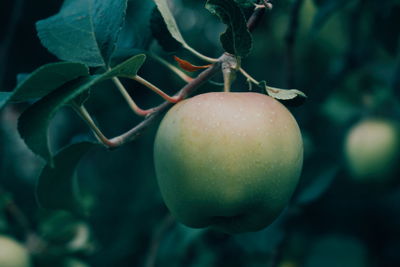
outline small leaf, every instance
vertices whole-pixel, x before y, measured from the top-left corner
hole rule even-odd
[[[75,174],[75,170],[81,158],[91,149],[97,146],[102,146],[99,144],[87,142],[83,142],[81,143],[73,144],[62,150],[54,157],[54,168],[48,163],[43,169],[38,179],[36,190],[37,199],[41,207],[48,209],[60,209],[65,210],[82,215],[84,212],[82,204],[80,202],[78,191],[77,179]]]
[[[180,32],[176,22],[168,6],[168,1],[162,0],[154,0],[160,13],[164,20],[165,24],[173,38],[184,46],[188,46],[183,38],[183,37]]]
[[[182,46],[171,34],[168,30],[167,26],[160,12],[157,8],[154,8],[151,18],[150,23],[151,30],[154,37],[158,42],[163,49],[167,52],[174,52],[180,49]]]
[[[42,97],[61,86],[67,82],[75,79],[82,76],[89,76],[89,70],[87,66],[83,64],[79,63],[67,62],[61,62],[57,63],[53,63],[45,65],[39,68],[22,80],[13,92],[13,94],[10,100],[15,102],[28,100]]]
[[[51,93],[35,103],[22,113],[19,119],[18,126],[19,133],[29,148],[36,154],[48,161],[52,161],[52,156],[49,147],[47,131],[49,123],[57,111],[63,106],[69,103],[77,97],[84,93],[97,83],[116,76],[123,77],[131,77],[135,76],[137,72],[144,62],[145,58],[145,55],[137,55],[106,72],[100,75],[96,75],[82,78],[72,83],[65,85]]]
[[[266,91],[268,95],[276,99],[286,101],[290,101],[289,104],[291,103],[296,106],[303,104],[307,97],[304,93],[296,89],[283,89],[266,86],[265,87]]]
[[[201,66],[197,66],[192,64],[191,63],[176,56],[174,56],[174,58],[177,62],[181,68],[189,72],[193,72],[202,69],[208,68],[212,65],[210,64]]]
[[[206,4],[206,8],[213,14],[218,16],[224,24],[228,26],[226,30],[220,37],[221,42],[223,47],[225,51],[236,56],[243,57],[247,56],[251,50],[252,44],[252,38],[250,33],[247,27],[246,20],[244,15],[238,4],[231,0],[208,0]]]
[[[36,24],[39,37],[42,43],[48,50],[59,58],[63,60],[85,63],[90,66],[107,66],[114,49],[121,29],[125,19],[125,14],[128,0],[66,0],[58,14],[46,19],[40,21]]]

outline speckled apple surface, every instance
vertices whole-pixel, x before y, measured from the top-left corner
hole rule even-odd
[[[168,112],[161,123],[155,140],[154,155],[156,174],[161,192],[167,206],[175,217],[184,224],[191,227],[199,228],[208,226],[227,233],[236,233],[259,230],[270,224],[286,206],[298,182],[302,167],[303,157],[303,145],[300,131],[296,121],[290,112],[280,103],[271,97],[256,93],[227,93],[219,92],[199,95],[178,103]]]

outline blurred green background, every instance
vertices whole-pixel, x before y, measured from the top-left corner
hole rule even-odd
[[[267,13],[253,34],[254,40],[252,53],[242,61],[242,66],[258,80],[265,80],[269,86],[284,88],[291,87],[299,89],[309,96],[304,106],[289,108],[296,118],[303,134],[305,150],[305,162],[300,184],[291,204],[273,225],[260,232],[231,236],[212,231],[186,228],[170,218],[158,190],[153,167],[152,148],[157,123],[135,141],[114,151],[97,149],[85,156],[78,169],[79,183],[85,200],[93,209],[88,219],[77,218],[68,213],[42,210],[37,205],[34,194],[35,181],[44,163],[27,149],[16,130],[17,118],[28,104],[10,105],[0,111],[0,232],[24,241],[26,230],[7,212],[10,201],[15,202],[28,220],[30,228],[49,243],[51,248],[35,257],[35,266],[67,266],[65,258],[79,258],[91,266],[107,267],[148,266],[276,266],[286,267],[307,266],[400,266],[400,171],[393,181],[374,184],[354,182],[346,170],[343,155],[344,138],[350,127],[365,117],[379,115],[400,121],[400,52],[399,45],[400,21],[400,0],[379,1],[367,0],[311,0],[295,1],[274,1],[274,9]],[[14,3],[19,1],[1,1],[0,6],[0,41],[3,46],[11,36],[9,48],[0,58],[0,91],[10,91],[15,87],[17,74],[31,72],[42,64],[58,61],[41,44],[36,35],[35,22],[58,12],[62,0],[27,1],[21,1],[21,14],[12,35],[8,33]],[[172,0],[172,9],[187,42],[202,53],[215,58],[223,52],[219,43],[219,35],[225,27],[203,7],[205,1],[191,0]],[[111,83],[105,83],[93,88],[88,107],[107,136],[115,136],[129,129],[141,121],[130,110]],[[148,48],[173,63],[172,54],[165,53],[149,33],[149,20],[153,5],[152,1],[130,0],[127,23],[120,40],[121,47]],[[87,127],[71,109],[64,108],[52,121],[50,131],[53,149],[58,149],[80,137],[90,135]],[[170,72],[150,58],[139,74],[169,93],[177,92],[184,84]],[[124,81],[141,107],[149,108],[163,101],[156,95],[132,81]],[[292,58],[286,44],[295,2],[300,4]],[[244,91],[248,89],[245,79],[238,77],[232,91]],[[177,55],[196,64],[203,64],[186,51],[178,51]],[[205,85],[199,92],[222,90],[214,85]]]

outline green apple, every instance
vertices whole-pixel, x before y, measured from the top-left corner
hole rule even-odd
[[[381,118],[368,118],[358,123],[351,128],[346,138],[345,145],[345,152],[348,168],[352,178],[358,181],[364,181],[369,182],[389,180],[393,177],[397,167],[400,163],[400,126],[398,122]]]
[[[232,93],[219,92],[198,95],[175,105],[166,115],[161,123],[155,140],[154,157],[157,180],[166,205],[178,220],[189,227],[199,228],[208,227],[228,233],[236,233],[260,230],[268,225],[278,216],[288,203],[298,182],[303,163],[303,145],[300,131],[296,121],[292,115],[281,103],[266,95],[255,93]]]
[[[31,266],[30,263],[30,257],[28,252],[26,248],[13,239],[5,236],[0,236],[0,267],[27,267]]]

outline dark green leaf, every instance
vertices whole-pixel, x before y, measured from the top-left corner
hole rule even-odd
[[[46,95],[61,86],[67,82],[75,79],[82,76],[89,76],[89,70],[87,66],[83,64],[79,63],[67,62],[60,62],[58,63],[53,63],[45,65],[39,68],[29,75],[18,85],[14,91],[10,101],[24,101],[45,96]]]
[[[74,99],[84,93],[97,83],[116,76],[123,77],[130,77],[135,76],[145,59],[145,55],[137,55],[106,72],[100,75],[85,77],[73,83],[65,85],[57,90],[54,91],[29,107],[21,116],[18,123],[18,129],[22,137],[27,145],[32,151],[48,161],[51,161],[52,156],[49,148],[49,144],[47,132],[48,125],[55,114],[61,107],[69,103]]]
[[[166,52],[173,52],[178,50],[182,47],[180,43],[174,39],[168,29],[160,12],[157,8],[154,8],[153,12],[152,13],[150,24],[152,33],[154,37]]]
[[[37,199],[41,207],[48,209],[61,209],[82,215],[84,211],[79,199],[79,194],[75,170],[82,156],[86,154],[91,149],[101,144],[87,142],[83,142],[68,146],[58,153],[54,158],[54,167],[52,167],[49,162],[43,169],[38,179],[36,190]]]
[[[37,23],[38,36],[45,47],[59,58],[63,60],[81,62],[91,66],[107,66],[115,47],[119,34],[124,22],[127,4],[127,0],[66,0],[63,5],[59,13],[49,18],[42,20]]]
[[[0,92],[0,109],[5,105],[11,96],[13,94],[10,92]]]
[[[206,8],[212,13],[220,18],[222,22],[228,26],[226,31],[222,34],[220,38],[222,45],[226,52],[238,56],[243,57],[247,56],[251,49],[252,45],[252,38],[250,33],[248,30],[245,17],[242,11],[238,5],[234,1],[230,0],[208,0],[206,4]]]
[[[180,32],[176,22],[168,6],[168,1],[162,0],[154,0],[160,13],[164,20],[165,24],[173,38],[186,47],[187,45]]]
[[[117,47],[113,55],[113,57],[117,56],[118,57],[121,53],[125,55],[125,51],[140,50],[142,54],[146,50],[147,50],[153,38],[152,37],[151,31],[149,31],[149,21],[151,17],[152,11],[156,4],[152,1],[134,0],[130,0],[128,4],[126,19],[125,24],[121,31],[120,35],[118,39]],[[135,54],[139,54],[138,52],[129,55],[129,57]]]
[[[328,189],[332,183],[337,174],[340,169],[336,166],[325,166],[318,168],[315,168],[318,169],[312,177],[314,177],[313,181],[303,190],[299,194],[294,202],[299,205],[305,205],[310,203],[316,200],[324,194]]]
[[[93,7],[93,21],[95,29],[96,39],[98,43],[104,59],[108,66],[113,53],[116,47],[119,35],[124,24],[126,14],[127,6],[127,0],[91,0]],[[82,3],[82,0],[77,1]]]

